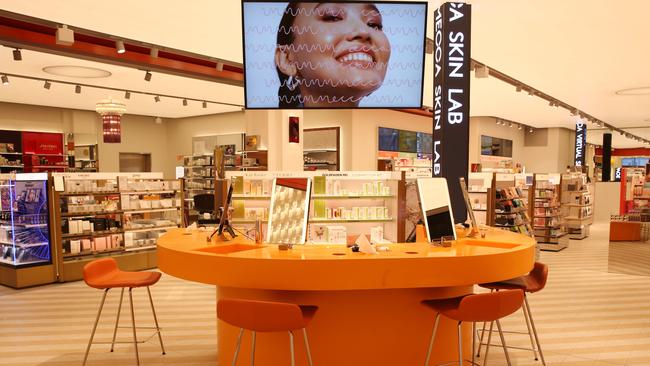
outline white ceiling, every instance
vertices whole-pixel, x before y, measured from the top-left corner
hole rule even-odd
[[[650,86],[650,72],[647,65],[650,54],[646,17],[650,12],[650,1],[642,0],[472,0],[472,58],[488,65],[617,127],[650,127],[650,96],[616,96],[615,90],[636,87]],[[69,0],[54,2],[43,0],[20,1],[0,0],[0,8],[110,34],[241,63],[241,0],[194,0],[190,2],[165,1],[162,7],[160,0],[93,2],[91,8],[85,0]],[[514,88],[493,78],[483,79],[472,78],[471,114],[497,116],[538,127],[572,127],[576,120],[564,110],[552,108],[544,101],[515,92]],[[168,94],[179,94],[178,90],[200,94],[202,98],[243,103],[243,93],[229,88],[201,86],[202,81],[186,80],[187,84],[172,76],[155,75],[150,85],[146,85],[139,70],[132,79],[124,70],[124,79],[118,82],[139,84],[135,89],[176,91]],[[161,114],[162,106],[152,102],[148,105],[135,103],[132,108],[143,110],[142,114],[171,116],[184,114],[171,104]],[[630,147],[640,145],[632,140],[614,137],[614,147]],[[432,100],[432,77],[426,72],[425,101]],[[3,60],[11,60],[5,49],[0,56],[0,71],[9,65]],[[589,132],[588,141],[596,143],[603,140],[598,134]],[[429,1],[430,20],[433,11],[442,1]],[[640,136],[650,137],[650,130],[629,130]],[[23,98],[30,99],[35,90],[26,87]],[[428,29],[430,38],[434,29],[429,20]],[[8,97],[5,92],[0,91],[0,101]],[[219,112],[199,110],[194,114]],[[431,69],[431,62],[427,59],[427,71]]]

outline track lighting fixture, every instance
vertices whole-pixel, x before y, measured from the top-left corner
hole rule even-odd
[[[571,112],[571,116],[577,116],[579,112],[576,108],[575,110]]]
[[[56,44],[61,45],[67,46],[71,46],[74,42],[74,32],[70,29],[67,28],[67,25],[62,25],[61,27],[57,28],[56,35]]]
[[[161,99],[160,98],[157,94],[154,99],[156,103],[160,102]]]
[[[225,65],[221,62],[217,62],[216,66],[216,70],[219,72],[222,72],[223,70],[223,66]]]
[[[534,93],[533,89],[530,89],[528,92],[528,96],[531,97],[533,97],[535,95],[535,91]]]
[[[555,104],[552,100],[551,102],[550,100],[549,105],[551,107],[555,106]]]
[[[21,51],[20,49],[14,49],[13,53],[13,57],[14,61],[20,61],[22,60],[22,56]]]
[[[75,92],[76,94],[80,94],[81,92],[81,87],[80,85],[76,85],[75,88]]]
[[[519,92],[523,91],[522,90],[522,87],[519,85],[516,86],[516,91]]]
[[[125,43],[121,40],[117,40],[115,43],[116,50],[118,54],[122,54],[126,52],[124,44]]]
[[[144,77],[144,80],[149,82],[150,81],[151,81],[152,76],[151,72],[147,70]]]
[[[158,124],[162,124],[162,122],[163,122],[161,117],[155,117],[155,123]]]
[[[1,80],[2,80],[2,84],[5,85],[9,85],[9,80],[7,76],[8,75],[2,75]]]
[[[514,125],[511,121],[509,125],[510,128],[514,127]]]
[[[43,88],[44,86],[44,88],[49,90],[51,87],[51,83],[49,81],[45,80],[44,83]]]
[[[483,65],[476,65],[475,68],[475,77],[478,78],[485,78],[489,77],[489,69],[487,66]]]
[[[522,126],[520,125],[518,125],[518,130],[522,130]]]
[[[202,107],[205,108],[207,108],[207,102],[205,101],[202,102]]]
[[[501,123],[502,122],[498,119],[496,119],[496,125],[500,125]]]
[[[182,106],[187,106],[188,104],[188,103],[187,99],[183,99],[182,104],[184,105]]]
[[[160,51],[156,48],[151,48],[150,51],[150,56],[154,58],[157,58],[158,56],[158,52]]]
[[[131,95],[130,91],[126,91],[124,97],[124,98],[128,100],[129,98],[130,100]]]
[[[534,128],[530,127],[528,132],[531,133],[533,133],[533,129]]]

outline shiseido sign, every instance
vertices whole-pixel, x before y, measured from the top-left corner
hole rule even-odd
[[[582,121],[576,122],[575,133],[575,153],[574,166],[584,166],[585,162],[585,154],[586,142],[587,126]]]
[[[458,181],[458,177],[464,177],[467,181],[468,161],[470,80],[471,18],[471,6],[463,3],[445,3],[434,12],[434,97],[433,146],[433,176],[447,178],[454,215],[454,219],[458,222],[464,221],[466,217],[466,209]]]

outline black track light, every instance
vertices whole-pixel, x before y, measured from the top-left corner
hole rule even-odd
[[[22,56],[21,51],[20,49],[15,49],[13,52],[13,57],[14,61],[20,61],[22,60]]]
[[[80,85],[76,85],[75,88],[75,93],[80,94],[81,92],[81,87]]]
[[[207,108],[207,102],[205,101],[202,102],[202,107],[205,108]]]
[[[160,102],[160,100],[161,100],[159,96],[156,95],[154,99],[156,103]]]
[[[188,104],[188,103],[187,99],[183,99],[182,104],[184,105],[182,106],[187,106]]]
[[[130,100],[131,95],[130,91],[125,91],[125,93],[124,98],[128,100],[129,98]]]
[[[150,80],[151,82],[152,75],[150,71],[146,71],[145,75],[144,80],[149,82]]]
[[[9,83],[10,83],[8,78],[7,75],[2,75],[1,80],[3,85],[9,85]]]
[[[43,87],[48,90],[51,88],[51,83],[49,81],[45,80],[44,83]]]

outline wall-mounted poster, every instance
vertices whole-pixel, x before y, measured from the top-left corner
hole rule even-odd
[[[417,133],[411,131],[399,130],[399,152],[417,153]]]
[[[378,151],[398,151],[399,135],[399,130],[395,129],[379,127],[379,138],[378,143],[379,141]]]

